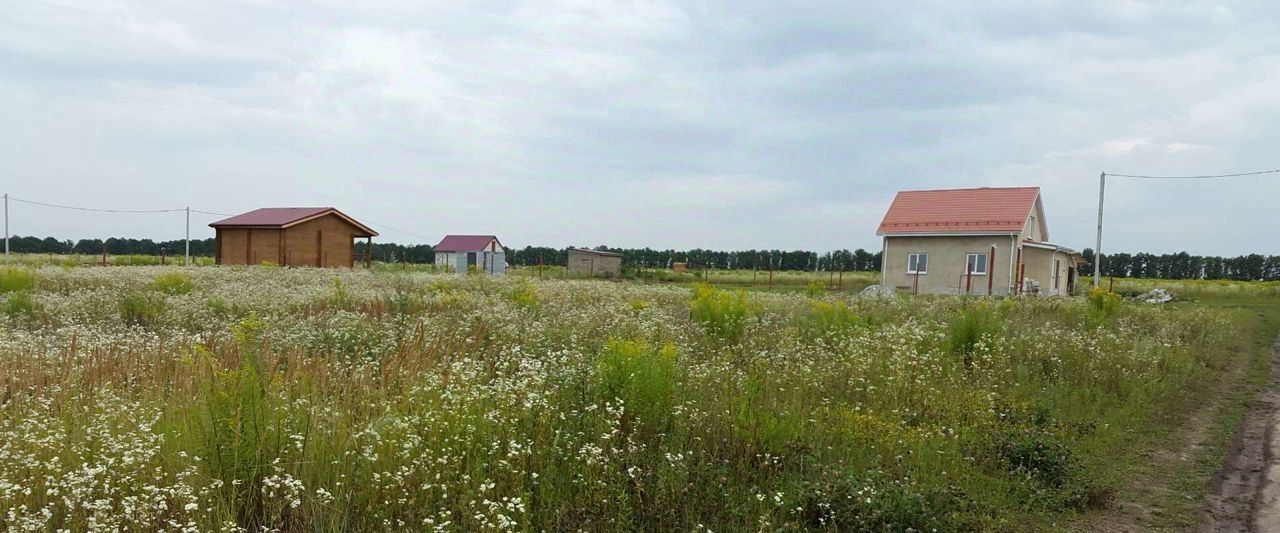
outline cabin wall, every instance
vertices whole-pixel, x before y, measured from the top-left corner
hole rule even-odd
[[[571,250],[568,254],[567,264],[568,272],[573,275],[586,276],[617,277],[621,274],[622,257],[609,256]]]
[[[349,268],[353,266],[355,230],[351,225],[336,215],[329,215],[304,222],[285,230],[286,247],[282,262],[290,266],[312,266]]]
[[[978,295],[987,295],[989,283],[993,295],[1007,295],[1012,285],[1009,274],[1011,237],[1007,235],[985,236],[907,236],[886,238],[883,260],[883,273],[885,285],[909,292],[913,291],[924,294],[964,294],[967,286],[967,294]],[[971,275],[967,281],[965,275],[967,255],[971,253],[981,253],[990,255],[992,246],[996,249],[994,258],[988,257],[988,275]],[[913,253],[928,253],[926,273],[917,275],[908,273],[908,256]]]
[[[265,261],[277,263],[280,249],[280,230],[274,229],[244,228],[225,228],[216,230],[218,234],[219,258],[221,264],[244,265],[254,265]]]

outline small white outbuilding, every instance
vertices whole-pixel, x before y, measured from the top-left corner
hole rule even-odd
[[[505,249],[495,235],[447,235],[434,247],[435,257],[435,264],[453,272],[466,273],[473,270],[496,275],[504,275],[506,270]]]

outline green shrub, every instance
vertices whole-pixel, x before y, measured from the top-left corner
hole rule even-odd
[[[214,365],[204,396],[207,418],[201,426],[201,438],[208,460],[203,462],[211,477],[222,482],[223,496],[232,507],[238,523],[255,524],[262,522],[264,513],[263,482],[273,461],[279,454],[279,418],[267,389],[269,380],[264,374],[261,361],[263,335],[266,325],[256,314],[252,313],[231,328],[242,358],[235,370],[221,370],[215,362],[207,358],[206,363]]]
[[[335,276],[333,284],[332,290],[325,303],[332,308],[344,309],[348,307],[352,304],[352,297],[347,289],[342,282],[341,278]]]
[[[0,270],[0,293],[31,290],[34,289],[36,277],[34,272],[30,270],[14,267],[6,267]]]
[[[1121,303],[1120,297],[1115,293],[1099,287],[1090,289],[1087,295],[1090,314],[1090,320],[1091,326],[1103,322],[1111,318],[1119,308]]]
[[[170,272],[159,276],[153,281],[152,286],[155,290],[168,295],[181,295],[189,293],[193,288],[193,284],[191,278],[188,274],[180,272]]]
[[[868,471],[860,474],[851,473],[828,476],[824,479],[804,483],[798,491],[797,501],[788,507],[798,509],[805,529],[852,532],[904,532],[959,531],[970,529],[958,522],[967,502],[956,489],[921,487],[909,478],[895,479],[880,471]]]
[[[805,290],[806,294],[810,297],[817,297],[821,295],[825,292],[825,286],[820,280],[811,280],[806,283]]]
[[[39,315],[40,309],[29,292],[16,292],[10,294],[5,302],[4,309],[5,313],[10,317],[16,319],[34,319]]]
[[[693,290],[693,297],[689,305],[691,318],[703,327],[709,335],[725,340],[735,340],[740,338],[748,321],[757,312],[748,300],[745,291],[730,292],[716,289],[707,285],[697,285]]]
[[[971,367],[978,344],[987,338],[992,338],[1000,334],[1000,322],[990,308],[985,305],[981,305],[962,309],[950,322],[947,328],[946,347],[949,352],[961,358],[967,368]]]
[[[144,293],[130,293],[122,296],[118,303],[118,307],[122,321],[131,325],[151,326],[157,323],[164,312],[165,306],[164,300]]]
[[[532,310],[539,308],[541,298],[536,288],[529,284],[525,283],[520,283],[513,291],[510,296],[511,300],[519,307]]]
[[[868,325],[868,320],[860,316],[849,308],[848,304],[843,302],[812,301],[810,305],[810,313],[800,320],[800,328],[805,337],[828,339],[845,336],[858,329]]]
[[[604,345],[598,366],[598,388],[601,399],[607,401],[621,400],[625,407],[626,419],[631,421],[633,427],[652,433],[663,432],[670,422],[671,411],[675,401],[676,375],[676,348],[669,344],[657,347],[640,340],[613,340]]]

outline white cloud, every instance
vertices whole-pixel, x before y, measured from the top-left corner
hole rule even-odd
[[[1101,147],[1105,153],[1118,155],[1125,154],[1129,154],[1136,150],[1150,145],[1152,141],[1148,138],[1132,138],[1128,139],[1117,139],[1104,142]]]
[[[1174,142],[1168,144],[1166,148],[1166,153],[1170,154],[1174,154],[1182,152],[1194,151],[1207,149],[1208,146],[1200,144],[1181,142]]]
[[[1056,241],[1082,248],[1092,239],[1093,181],[1101,170],[1151,174],[1193,174],[1271,168],[1279,121],[1280,6],[1248,0],[1227,5],[1048,1],[986,5],[925,1],[906,14],[894,5],[836,4],[809,7],[752,1],[435,3],[418,1],[177,3],[154,0],[88,0],[81,2],[22,2],[0,13],[0,115],[6,119],[0,158],[7,162],[5,185],[14,196],[120,208],[194,205],[217,211],[287,204],[332,203],[380,222],[433,234],[493,228],[512,244],[564,243],[667,246],[878,247],[873,227],[896,189],[977,185],[1042,185]],[[1200,252],[1255,251],[1257,242],[1229,228],[1278,224],[1267,201],[1280,195],[1276,182],[1255,183],[1251,194],[1117,182],[1109,248],[1183,247]],[[14,231],[63,237],[149,234],[174,228],[139,218],[24,210]],[[1187,220],[1217,237],[1151,238],[1169,227],[1169,209],[1240,204],[1237,219]]]

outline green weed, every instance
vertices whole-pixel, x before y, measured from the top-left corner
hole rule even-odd
[[[35,288],[36,278],[34,271],[26,269],[14,267],[6,267],[0,270],[0,293],[31,290]]]
[[[156,325],[166,309],[164,300],[143,292],[127,293],[118,300],[118,310],[122,321],[128,325],[151,326]]]
[[[741,337],[749,320],[756,314],[756,309],[749,301],[744,291],[729,292],[717,289],[707,285],[697,285],[693,290],[693,297],[689,304],[691,318],[703,328],[710,335],[719,339],[733,341]]]
[[[599,394],[602,400],[606,402],[621,400],[629,419],[634,421],[634,426],[650,434],[664,431],[669,424],[676,391],[676,348],[672,345],[655,346],[640,340],[615,340],[607,342],[601,352],[598,366]]]
[[[159,276],[153,281],[152,286],[155,290],[171,296],[187,294],[192,291],[194,287],[190,275],[180,272],[170,272]]]

